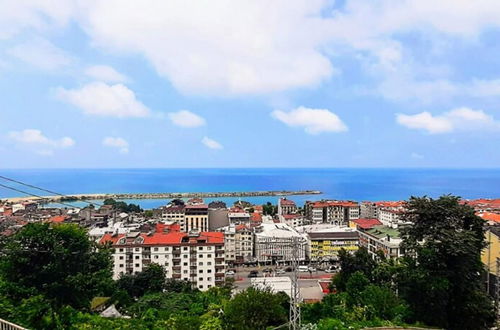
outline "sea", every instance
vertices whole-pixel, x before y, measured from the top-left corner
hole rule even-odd
[[[405,200],[412,196],[423,196],[438,197],[445,194],[457,195],[467,199],[500,197],[500,169],[414,169],[306,168],[209,168],[191,169],[10,169],[0,170],[0,175],[39,187],[64,194],[183,192],[218,192],[280,190],[320,190],[322,195],[304,195],[287,197],[302,206],[306,200],[330,199],[364,201],[395,200]],[[145,209],[155,208],[168,203],[166,199],[150,199],[146,200],[126,200],[126,202],[138,204]],[[50,195],[49,193],[0,179],[0,183],[36,195]],[[268,202],[276,203],[278,198],[274,196],[241,198],[257,205]],[[0,186],[0,198],[23,196],[23,194]],[[231,205],[240,198],[208,198],[205,201],[221,200]],[[76,206],[85,205],[81,202],[71,203]]]

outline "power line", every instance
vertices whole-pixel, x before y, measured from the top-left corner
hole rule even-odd
[[[0,187],[18,192],[24,194],[34,197],[41,198],[39,199],[43,200],[47,198],[45,197],[28,192],[24,191],[23,190],[8,186],[0,183]],[[54,203],[63,205],[68,206],[72,208],[78,208],[73,205],[61,202],[54,202]]]
[[[57,195],[63,197],[72,197],[70,196],[53,191],[37,186],[17,180],[0,175],[0,179],[3,179],[12,182],[22,185],[39,190],[47,192],[51,194]],[[85,200],[79,200],[79,201],[92,205],[103,206],[102,204],[89,202]],[[40,198],[44,198],[46,197],[42,197]]]

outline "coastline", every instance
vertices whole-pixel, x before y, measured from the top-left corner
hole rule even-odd
[[[88,200],[102,200],[110,198],[119,200],[130,199],[149,199],[202,198],[218,198],[241,197],[283,196],[310,195],[318,195],[323,193],[317,190],[302,190],[294,191],[284,190],[282,191],[253,191],[231,192],[189,192],[157,193],[104,193],[82,194],[70,194],[62,196],[42,196],[38,197],[30,196],[3,198],[2,200],[12,203],[18,203],[28,201],[40,203],[55,203],[63,201],[70,202]]]

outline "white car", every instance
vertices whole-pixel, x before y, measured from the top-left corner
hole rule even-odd
[[[227,270],[229,271],[226,271],[225,275],[228,276],[234,276],[235,274],[235,272],[231,270]]]
[[[286,273],[284,269],[278,269],[277,271],[276,269],[276,274],[281,275]]]
[[[309,271],[309,267],[307,266],[299,266],[298,269],[299,272],[307,272]]]

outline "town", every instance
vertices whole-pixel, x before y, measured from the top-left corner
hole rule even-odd
[[[86,228],[90,239],[101,244],[110,244],[113,249],[113,278],[118,279],[125,274],[138,274],[153,263],[163,266],[167,278],[188,281],[193,287],[203,291],[215,286],[222,286],[228,278],[233,279],[236,287],[241,289],[261,283],[290,290],[291,265],[295,256],[299,264],[299,284],[303,301],[319,301],[328,292],[331,275],[339,270],[338,259],[340,249],[353,253],[363,246],[374,259],[380,252],[388,259],[402,257],[405,252],[401,245],[400,229],[412,225],[401,218],[405,210],[405,201],[347,201],[329,200],[307,201],[299,207],[291,198],[279,197],[276,204],[255,205],[240,199],[231,206],[219,200],[207,203],[201,198],[173,199],[164,206],[150,210],[142,210],[139,206],[106,198],[103,203],[89,203],[84,207],[46,207],[30,199],[4,200],[0,205],[0,231],[3,236],[12,235],[26,224],[35,222],[62,223],[74,223]],[[482,261],[488,271],[488,291],[494,292],[499,269],[496,260],[499,254],[500,220],[500,199],[461,200],[475,209],[477,215],[485,219],[487,247],[483,250]]]

